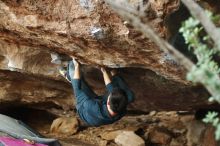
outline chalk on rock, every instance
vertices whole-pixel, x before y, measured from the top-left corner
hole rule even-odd
[[[83,7],[88,10],[91,11],[95,8],[94,7],[91,1],[92,0],[80,0],[80,6]]]
[[[51,63],[57,64],[61,64],[61,59],[58,53],[53,52],[52,54],[51,52],[51,60],[52,58]]]
[[[99,40],[106,38],[105,37],[103,29],[99,27],[93,27],[92,26],[91,31],[92,36]]]

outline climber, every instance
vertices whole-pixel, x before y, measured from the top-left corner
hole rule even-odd
[[[122,78],[117,74],[116,70],[111,70],[111,75],[113,76],[111,80],[109,75],[105,68],[101,68],[101,69],[106,87],[108,91],[108,95],[106,96],[99,96],[94,93],[88,85],[81,74],[80,69],[80,65],[73,57],[73,61],[70,61],[67,68],[67,71],[61,69],[60,72],[69,82],[71,82],[74,92],[76,100],[76,108],[80,118],[87,126],[97,126],[109,124],[113,123],[118,120],[122,118],[126,113],[126,108],[129,103],[133,102],[134,98],[134,94],[133,93],[128,87]]]

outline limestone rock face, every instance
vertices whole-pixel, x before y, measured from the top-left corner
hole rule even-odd
[[[158,73],[177,80],[184,80],[185,73],[169,55],[165,54],[156,46],[150,40],[145,38],[131,27],[125,25],[123,20],[116,14],[102,1],[91,1],[90,5],[86,7],[79,0],[56,0],[31,2],[31,0],[19,1],[14,1],[6,0],[0,2],[1,9],[0,10],[1,21],[0,28],[1,31],[0,36],[1,40],[17,45],[18,48],[27,48],[28,50],[35,49],[56,51],[75,56],[83,63],[95,65],[103,65],[111,67],[137,67],[150,69]],[[152,24],[161,37],[167,38],[168,31],[163,23],[166,16],[173,11],[178,8],[178,0],[167,1],[163,0],[159,2],[153,0],[150,1],[151,7],[149,14],[153,15],[148,16]],[[9,58],[9,62],[13,62],[17,59]],[[136,4],[138,1],[131,1],[131,4]],[[88,4],[91,0],[86,0]]]
[[[56,52],[74,56],[84,65],[84,70],[85,78],[97,93],[104,94],[104,85],[101,73],[96,66],[106,66],[112,68],[120,68],[121,74],[129,85],[136,95],[136,101],[129,107],[132,109],[145,111],[154,110],[191,110],[208,104],[206,98],[208,94],[202,87],[193,86],[185,80],[186,71],[170,56],[161,51],[155,44],[133,28],[125,23],[104,1],[100,0],[93,1],[87,0],[40,0],[36,1],[28,0],[17,1],[13,0],[0,0],[0,86],[0,98],[1,104],[6,106],[15,103],[29,105],[38,108],[48,106],[55,107],[57,106],[67,110],[73,108],[73,98],[71,85],[58,75],[57,66],[50,62],[50,52]],[[150,6],[147,15],[148,20],[161,37],[168,39],[170,34],[168,28],[165,24],[165,20],[170,14],[175,12],[179,6],[179,0],[162,0],[158,1],[154,0],[149,0]],[[129,2],[136,8],[138,1],[133,0]]]

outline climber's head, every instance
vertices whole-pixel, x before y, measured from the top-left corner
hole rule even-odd
[[[120,113],[124,111],[124,109],[125,111],[128,103],[128,100],[126,94],[123,90],[116,88],[114,88],[108,97],[108,103],[107,103],[111,110],[115,113]]]

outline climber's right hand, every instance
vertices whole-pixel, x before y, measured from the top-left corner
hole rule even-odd
[[[77,61],[76,60],[73,56],[71,56],[73,63],[76,69],[77,68],[79,67],[79,62]]]
[[[105,68],[103,67],[101,67],[101,69],[102,73],[106,73],[107,72]]]

